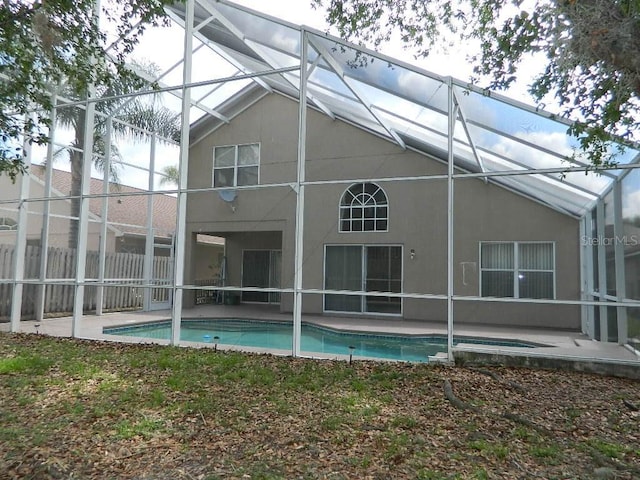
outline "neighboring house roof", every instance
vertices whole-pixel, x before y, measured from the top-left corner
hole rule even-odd
[[[109,188],[110,193],[124,194],[125,196],[108,197],[107,220],[111,227],[122,235],[144,235],[146,232],[148,195],[140,195],[148,191],[111,182]],[[170,238],[175,230],[177,201],[175,197],[159,193],[153,195],[153,225],[155,237],[164,238]],[[71,185],[71,173],[53,168],[52,187],[60,196],[70,195]],[[89,203],[90,213],[102,219],[102,198],[92,198]],[[90,194],[102,194],[104,183],[102,179],[91,178],[90,189]],[[41,181],[44,181],[45,173],[45,167],[41,165],[32,165],[29,172]]]

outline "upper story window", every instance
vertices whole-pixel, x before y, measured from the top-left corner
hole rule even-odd
[[[258,179],[260,156],[260,147],[258,143],[249,144],[215,147],[214,150],[213,173],[213,187],[229,187],[249,185],[258,185]]]
[[[17,223],[14,219],[7,217],[0,217],[0,230],[17,230]]]
[[[382,231],[388,231],[388,203],[386,194],[379,186],[373,183],[357,183],[349,187],[342,196],[340,203],[340,209],[339,232],[345,232]]]
[[[481,260],[481,296],[545,299],[555,299],[555,254],[553,242],[482,242],[480,246]]]

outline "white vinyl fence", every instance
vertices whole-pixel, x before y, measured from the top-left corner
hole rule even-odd
[[[141,309],[143,305],[143,289],[134,285],[143,283],[143,275],[144,255],[127,253],[106,253],[104,281],[129,284],[125,286],[104,287],[103,307],[104,311],[115,311]],[[46,280],[57,282],[45,286],[44,301],[44,315],[58,315],[72,312],[76,261],[76,250],[49,247]],[[41,248],[37,246],[27,246],[25,258],[24,280],[38,280],[40,276],[40,258]],[[29,318],[34,316],[40,285],[25,284],[23,288],[22,303],[22,318]],[[11,245],[0,245],[0,279],[12,279],[15,247]],[[155,256],[153,266],[153,277],[158,284],[166,284],[171,270],[172,258]],[[7,318],[10,314],[13,286],[9,283],[0,283],[0,318]],[[95,279],[99,278],[99,252],[88,252],[86,263],[86,279]],[[96,309],[97,286],[86,286],[84,294],[84,311],[92,311]],[[167,289],[153,289],[152,297],[154,301],[163,301],[168,294]]]

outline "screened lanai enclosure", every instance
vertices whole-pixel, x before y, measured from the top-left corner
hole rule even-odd
[[[102,99],[98,87],[88,99],[56,98],[48,149],[24,144],[29,171],[14,185],[0,177],[0,313],[11,331],[44,331],[47,323],[67,321],[69,336],[106,339],[109,325],[116,335],[162,338],[172,344],[212,343],[309,356],[358,355],[374,337],[394,337],[380,350],[392,351],[389,358],[404,359],[403,350],[422,351],[416,335],[440,344],[430,355],[452,360],[456,343],[483,343],[483,332],[492,331],[509,346],[522,339],[522,332],[555,332],[617,348],[632,356],[640,341],[640,149],[627,146],[616,158],[617,166],[594,172],[563,118],[450,77],[442,77],[412,65],[354,45],[323,32],[278,20],[226,1],[197,0],[168,7],[172,26],[149,31],[131,57],[131,67],[156,87],[122,96],[116,109]],[[180,128],[179,138],[140,128],[125,118],[128,104],[161,97]],[[96,149],[91,133],[74,143],[76,132],[63,121],[65,109],[82,110],[87,133],[96,131],[107,151]],[[149,74],[136,66],[141,58],[158,64],[161,73]],[[165,178],[171,165],[179,170],[177,184]],[[81,171],[67,160],[81,155]],[[219,330],[216,319],[232,324],[229,330]],[[260,334],[279,341],[261,343]],[[151,318],[165,321],[149,328]]]

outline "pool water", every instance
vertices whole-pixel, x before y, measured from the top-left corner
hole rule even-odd
[[[428,362],[428,357],[447,350],[447,336],[407,336],[384,334],[345,332],[311,324],[303,323],[301,327],[301,351],[315,353],[348,355],[352,353],[354,357],[368,357],[415,362]],[[292,350],[292,324],[287,322],[235,319],[197,320],[187,320],[183,319],[181,323],[181,333],[180,337],[182,341],[213,343],[238,347],[251,347],[269,349]],[[169,339],[171,334],[171,321],[165,321],[133,326],[105,328],[103,333],[116,335],[160,339]],[[499,342],[481,339],[465,338],[454,338],[454,343],[461,340],[466,343],[495,344],[509,346],[530,347],[534,345],[517,342]]]

